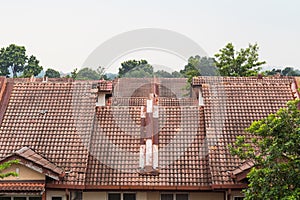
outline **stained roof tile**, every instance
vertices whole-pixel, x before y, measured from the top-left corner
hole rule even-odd
[[[186,98],[182,89],[185,84],[185,79],[167,80],[155,80],[155,83],[160,83],[159,112],[159,173],[155,176],[148,176],[139,173],[140,117],[140,106],[145,105],[150,91],[148,87],[153,86],[153,81],[149,80],[145,85],[145,79],[119,80],[111,86],[114,94],[111,100],[111,106],[99,107],[95,110],[96,95],[91,91],[97,81],[88,82],[84,81],[76,82],[68,81],[30,82],[26,80],[16,80],[13,85],[0,128],[0,160],[23,147],[27,147],[33,150],[37,155],[27,152],[23,152],[26,157],[39,161],[39,155],[65,171],[66,175],[62,181],[54,181],[55,184],[62,184],[96,186],[125,185],[136,186],[209,186],[213,184],[232,184],[231,172],[241,165],[242,161],[230,155],[228,145],[233,144],[237,135],[244,135],[251,137],[243,131],[252,122],[275,112],[293,97],[291,89],[292,78],[234,78],[212,77],[199,77],[193,80],[193,85],[202,87],[202,93],[204,100],[204,106],[198,107],[195,98]],[[107,91],[107,86],[99,83],[100,91]]]
[[[1,187],[0,193],[6,193],[4,194],[11,193],[21,193],[19,192],[28,193],[40,193],[44,192],[45,187],[45,183],[43,182],[25,182],[21,181],[19,182],[13,181],[15,182],[4,181],[0,181],[0,189]]]

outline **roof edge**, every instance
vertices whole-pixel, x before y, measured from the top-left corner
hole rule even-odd
[[[65,174],[63,170],[52,163],[46,159],[42,157],[43,160],[47,162],[45,163],[50,163],[56,167],[56,169],[47,168],[39,163],[38,163],[31,159],[26,158],[26,157],[21,154],[22,152],[29,149],[37,155],[39,155],[28,147],[24,147],[19,150],[9,155],[1,160],[0,159],[0,164],[10,160],[19,160],[21,165],[23,165],[37,172],[45,175],[55,180],[60,180]]]

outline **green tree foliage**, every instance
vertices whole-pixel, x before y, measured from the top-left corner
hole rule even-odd
[[[42,70],[43,68],[39,65],[39,61],[33,56],[28,57],[26,54],[26,50],[24,46],[18,46],[14,44],[12,44],[7,47],[3,48],[0,49],[0,75],[4,76],[8,76],[10,75],[10,71],[12,71],[13,77],[17,77],[18,74],[23,72],[23,77],[30,77],[30,76],[39,74]]]
[[[153,77],[153,72],[154,74],[153,67],[145,60],[138,60],[140,61],[134,60],[129,60],[122,63],[121,62],[121,66],[119,69],[118,77],[133,77],[138,78],[149,77]]]
[[[43,69],[43,67],[39,65],[39,61],[37,60],[35,56],[30,56],[30,57],[26,65],[25,65],[22,77],[31,77],[33,74],[33,76],[37,76]]]
[[[234,149],[231,147],[232,154],[238,156],[244,160],[251,160],[256,164],[248,175],[249,184],[249,188],[245,190],[246,200],[261,200],[265,199],[280,200],[294,200],[299,199],[300,195],[300,112],[297,108],[300,102],[298,99],[287,103],[287,107],[280,109],[277,113],[268,115],[269,116],[262,120],[253,122],[251,126],[246,131],[252,134],[252,139],[247,139],[243,136],[239,136],[236,141]]]
[[[6,162],[2,164],[0,164],[0,179],[2,179],[6,177],[13,176],[17,176],[19,175],[15,172],[1,173],[6,169],[7,169],[13,164],[18,164],[19,162],[19,160],[13,160]]]
[[[95,70],[94,70],[90,68],[86,67],[87,68],[82,68],[82,69],[78,71],[76,79],[79,80],[95,80],[104,79],[106,80],[107,78],[105,74],[104,68],[100,67],[99,67]]]
[[[282,74],[282,70],[280,69],[274,69],[270,70],[267,70],[261,73],[264,75],[267,76],[273,76],[279,74],[281,75]]]
[[[146,60],[129,60],[122,63],[121,64],[121,68],[119,68],[119,70],[118,77],[141,78],[147,77],[148,78],[154,77],[165,78],[178,78],[183,77],[183,75],[177,71],[174,71],[171,73],[164,70],[160,70],[154,71],[153,66],[149,64]]]
[[[177,71],[173,71],[172,74],[173,77],[176,78],[183,78],[184,77],[182,73],[181,75],[181,73]]]
[[[199,67],[198,69],[197,67],[199,63],[200,62],[198,58],[200,57],[195,56],[197,57],[190,57],[188,61],[188,64],[184,66],[184,69],[179,72],[185,77],[188,78],[188,83],[191,83],[192,82],[192,78],[198,76],[200,76],[201,75]]]
[[[77,80],[78,70],[76,67],[72,72],[64,76],[64,78],[71,78],[75,80],[76,78]]]
[[[246,76],[254,76],[258,74],[258,72],[262,69],[258,66],[265,64],[265,61],[259,61],[258,62],[259,58],[258,52],[259,48],[257,44],[253,45],[249,44],[249,46],[245,49],[240,49],[240,51],[235,51],[235,49],[232,43],[228,43],[225,47],[219,50],[219,53],[215,54],[216,60],[215,64],[221,76],[235,76],[239,77]]]
[[[48,68],[45,73],[45,76],[51,78],[60,78],[60,73],[57,71],[53,69],[49,68]]]
[[[205,57],[201,57],[198,55],[194,56],[193,58],[193,56],[188,59],[188,64],[184,66],[184,69],[179,72],[185,77],[188,78],[188,82],[191,83],[193,77],[200,76],[200,75],[207,76],[213,76],[217,75],[215,63],[214,65],[214,61],[215,62],[213,58]]]
[[[158,70],[154,72],[154,76],[156,77],[163,78],[173,78],[174,77],[173,74],[168,72],[164,70]]]
[[[300,76],[300,70],[295,70],[295,69],[291,67],[287,67],[282,70],[282,74],[285,76]]]
[[[287,67],[282,70],[280,69],[274,69],[265,71],[264,73],[266,76],[270,76],[278,74],[285,76],[300,76],[300,70],[295,70],[295,69],[291,67]]]
[[[71,72],[70,77],[71,78],[76,79],[78,74],[78,69],[76,68]]]
[[[105,73],[106,76],[108,80],[112,80],[118,77],[118,75],[113,73]]]

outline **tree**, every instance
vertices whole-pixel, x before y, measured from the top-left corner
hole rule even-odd
[[[238,156],[244,160],[249,160],[254,161],[255,165],[250,172],[247,177],[249,181],[249,185],[248,189],[244,190],[246,196],[245,200],[259,200],[263,199],[282,200],[293,200],[299,199],[300,195],[300,112],[298,108],[300,100],[295,100],[287,103],[287,107],[280,109],[276,114],[271,114],[264,119],[253,122],[251,126],[246,131],[253,135],[251,139],[241,136],[238,137],[235,143],[235,148],[231,147],[232,154]]]
[[[119,77],[134,77],[138,78],[147,77],[153,77],[153,67],[145,60],[139,60],[141,61],[133,60],[129,60],[122,63],[121,64],[121,68],[119,68],[118,78]]]
[[[268,70],[263,72],[266,76],[270,76],[278,74],[285,76],[300,76],[300,71],[296,69],[296,70],[292,67],[287,67],[282,70],[283,69],[275,69],[275,68],[271,70]]]
[[[18,75],[19,74],[24,73],[20,76],[23,77],[31,77],[32,75],[36,76],[43,70],[42,66],[39,65],[39,62],[36,57],[32,55],[28,58],[26,54],[26,50],[24,46],[18,46],[14,44],[12,44],[8,46],[8,47],[0,49],[0,76],[8,76],[12,73],[13,77],[17,77]]]
[[[19,160],[10,160],[12,161],[8,161],[2,164],[0,164],[0,179],[2,179],[6,177],[13,176],[17,176],[19,175],[15,172],[1,173],[6,169],[7,169],[13,164],[18,164],[19,162]]]
[[[184,77],[181,73],[177,71],[173,71],[172,74],[173,77],[176,78],[183,78]]]
[[[113,73],[107,73],[105,74],[108,80],[112,80],[118,77],[118,75]]]
[[[7,76],[10,74],[9,71],[10,70],[12,71],[13,75],[13,77],[17,77],[17,73],[22,72],[24,68],[26,61],[27,61],[26,50],[24,46],[18,46],[14,44],[12,44],[5,48],[1,48],[0,53],[0,61],[1,75]]]
[[[264,75],[269,76],[273,76],[277,74],[281,74],[280,75],[282,74],[282,70],[280,69],[275,69],[275,68],[271,70],[267,70],[263,72]]]
[[[105,74],[105,69],[101,67],[99,67],[95,70],[91,69],[92,68],[85,67],[78,71],[77,76],[76,74],[76,79],[79,80],[98,80],[102,79],[107,80],[107,78]]]
[[[33,76],[37,76],[43,69],[43,67],[39,65],[39,61],[37,60],[35,56],[31,55],[33,56],[30,56],[29,61],[28,59],[27,65],[25,65],[22,77],[31,77],[33,74]]]
[[[76,79],[78,75],[78,70],[76,67],[71,73],[70,78]]]
[[[87,68],[82,68],[82,69],[78,71],[76,79],[77,78],[79,80],[98,80],[99,78],[99,76],[95,70],[91,69],[86,67]]]
[[[216,59],[215,63],[221,76],[235,76],[239,77],[244,76],[256,76],[261,69],[262,68],[258,67],[266,63],[265,61],[258,61],[259,57],[258,52],[259,48],[257,44],[253,45],[249,44],[249,46],[245,49],[240,49],[240,51],[235,51],[234,47],[232,43],[228,43],[224,48],[220,49],[220,53],[215,54]]]
[[[194,57],[190,57],[188,60],[188,64],[184,66],[184,69],[180,71],[181,75],[182,73],[185,78],[188,78],[188,83],[190,83],[192,82],[192,78],[198,76],[200,76],[201,75],[200,70],[198,67],[200,62],[200,56],[196,56]]]
[[[188,82],[191,83],[193,77],[202,75],[203,76],[213,76],[217,75],[217,70],[214,62],[215,62],[213,58],[205,57],[201,57],[199,55],[193,56],[191,56],[188,60],[188,64],[184,66],[184,69],[179,72],[185,77],[188,78]]]
[[[45,73],[45,76],[51,78],[60,78],[60,73],[57,71],[53,69],[49,68],[48,68]]]
[[[300,71],[298,70],[293,70],[295,69],[291,67],[287,67],[282,70],[282,75],[287,76],[300,76]]]
[[[173,78],[173,75],[170,73],[164,70],[158,70],[154,72],[155,77],[164,78]]]

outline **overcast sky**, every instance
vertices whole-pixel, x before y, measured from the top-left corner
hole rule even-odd
[[[67,1],[54,0],[50,1],[34,0],[0,0],[0,47],[4,47],[12,43],[25,46],[29,54],[35,54],[45,68],[49,67],[66,72],[70,71],[75,67],[81,68],[84,62],[91,52],[104,42],[114,36],[124,32],[142,28],[156,28],[172,30],[182,34],[195,41],[206,51],[209,56],[213,56],[220,48],[224,47],[226,43],[231,42],[238,48],[244,48],[250,43],[258,43],[260,47],[260,59],[267,61],[268,66],[290,66],[300,69],[300,0],[253,0],[249,1],[235,0],[197,0],[171,1],[156,0],[146,1],[142,0],[114,1],[89,0],[81,1],[77,0]],[[154,59],[158,52],[144,56],[151,62],[161,62]],[[182,65],[182,63],[174,58],[172,65]],[[172,60],[168,55],[164,55],[166,60]],[[140,51],[136,58],[143,57]],[[125,59],[134,57],[134,55],[129,55]]]

